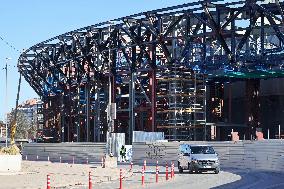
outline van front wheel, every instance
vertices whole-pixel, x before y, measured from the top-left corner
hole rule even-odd
[[[218,174],[220,172],[220,168],[216,168],[214,172],[216,174]]]
[[[178,162],[178,165],[179,173],[183,173],[183,170],[181,166],[180,167],[180,162]]]
[[[190,163],[188,163],[188,166],[189,174],[192,174],[193,172],[193,168],[192,168]]]

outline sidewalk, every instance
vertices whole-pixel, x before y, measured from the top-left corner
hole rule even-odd
[[[122,184],[123,188],[128,189],[137,189],[142,187],[142,179],[141,174],[142,166],[133,165],[133,171],[130,171],[130,165],[126,164],[117,166],[119,168],[103,168],[98,164],[78,164],[56,163],[36,161],[38,162],[30,161],[22,161],[22,170],[20,173],[6,174],[0,174],[0,178],[1,182],[0,189],[33,189],[46,188],[47,174],[50,174],[51,182],[51,188],[56,189],[87,189],[88,187],[89,171],[91,171],[92,177],[92,187],[98,189],[119,189],[119,183],[120,167],[122,170],[123,179]],[[165,167],[159,167],[159,183],[156,183],[156,166],[147,166],[145,173],[145,184],[143,188],[154,188],[159,185],[159,186],[172,181],[175,179],[170,179],[170,166],[169,169],[169,181],[166,181],[165,171]],[[174,176],[178,178],[178,175]]]
[[[70,188],[79,186],[83,187],[88,185],[89,171],[91,171],[92,175],[92,181],[95,185],[99,183],[112,181],[119,179],[119,168],[101,168],[100,165],[96,165],[92,164],[90,165],[59,163],[42,162],[26,161],[22,161],[22,170],[20,173],[4,174],[0,174],[0,178],[1,182],[0,189],[12,189],[19,188],[33,189],[46,188],[47,174],[50,174],[51,180],[51,188]],[[123,173],[126,177],[130,177],[133,173],[123,169]]]

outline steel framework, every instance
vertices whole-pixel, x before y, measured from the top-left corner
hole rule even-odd
[[[169,138],[194,140],[207,139],[206,128],[206,80],[217,78],[256,78],[283,77],[283,71],[284,45],[283,26],[284,15],[282,8],[284,3],[251,0],[243,1],[226,1],[212,0],[189,3],[136,14],[89,26],[66,33],[32,46],[19,57],[18,66],[20,72],[33,88],[41,97],[43,101],[44,130],[53,128],[53,135],[57,137],[59,141],[105,141],[107,132],[125,132],[130,143],[132,130],[157,131],[164,131]]]

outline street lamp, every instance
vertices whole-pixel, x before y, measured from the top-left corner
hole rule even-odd
[[[8,67],[8,60],[10,60],[13,58],[6,58],[5,61],[6,59],[5,64],[6,62],[5,69],[5,89],[6,87],[5,96],[5,106],[6,117],[5,132],[6,137],[5,142],[7,148],[8,145],[8,106],[7,108],[8,104],[7,102],[8,100],[8,84],[7,86],[8,78],[8,71],[7,73]]]
[[[112,42],[109,42],[109,50],[108,48],[109,55],[108,60],[109,72],[108,81],[109,85],[108,108],[108,122],[107,139],[107,152],[109,156],[112,152],[112,134],[113,122],[111,112],[112,93],[111,73],[111,55],[111,50],[110,43]],[[109,39],[111,36],[111,28],[113,24],[113,22],[109,22]]]
[[[113,138],[112,134],[114,129],[114,120],[112,119],[116,119],[115,112],[113,112],[113,109],[117,108],[116,107],[114,103],[112,103],[112,89],[111,70],[111,45],[110,47],[111,42],[109,42],[109,50],[108,48],[109,56],[108,58],[109,60],[108,64],[109,68],[109,73],[108,80],[109,86],[108,105],[107,111],[108,113],[107,119],[108,123],[107,138],[107,151],[108,155],[113,154],[113,150],[115,149],[112,149]],[[116,22],[114,21],[110,21],[109,24],[109,38],[111,38],[112,26],[115,25]],[[115,109],[114,111],[116,111]]]

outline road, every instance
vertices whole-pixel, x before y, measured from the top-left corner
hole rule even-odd
[[[145,183],[144,187],[141,186],[141,166],[135,165],[132,172],[129,165],[119,165],[119,168],[123,168],[123,176],[127,175],[123,180],[123,189],[139,189],[144,188],[151,189],[206,189],[210,188],[217,189],[271,189],[279,189],[284,188],[284,172],[280,173],[263,171],[257,171],[242,169],[224,169],[218,174],[211,173],[193,174],[189,174],[186,170],[183,174],[175,173],[175,177],[166,181],[165,176],[165,167],[160,167],[159,178],[159,183],[156,183],[155,178],[155,166],[147,166],[145,174]],[[117,169],[96,168],[92,165],[68,164],[64,163],[60,164],[59,163],[37,162],[24,161],[23,164],[22,171],[27,174],[5,175],[0,176],[0,189],[15,188],[44,188],[46,184],[46,175],[51,172],[52,184],[55,189],[87,189],[88,177],[88,171],[92,170],[92,174],[93,188],[98,189],[119,189],[119,170]],[[17,182],[14,182],[16,178]]]
[[[219,189],[255,189],[279,189],[284,188],[284,173],[269,172],[232,169],[227,169],[223,170],[218,174],[210,173],[194,174],[190,174],[186,172],[182,174],[175,173],[175,178],[168,181],[165,180],[165,168],[161,166],[161,170],[159,180],[159,184],[155,184],[155,175],[154,171],[155,167],[148,167],[148,171],[145,175],[145,186],[142,188],[153,189],[186,189],[191,188],[206,189],[210,188]],[[135,167],[134,170],[136,170],[131,178],[125,178],[123,181],[123,188],[128,189],[136,189],[141,188],[141,174],[139,170],[138,172],[139,167]],[[104,189],[112,189],[119,188],[119,184],[118,180],[113,182],[105,183],[95,185],[93,188]]]

